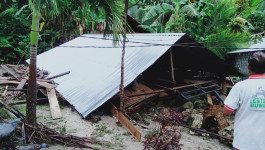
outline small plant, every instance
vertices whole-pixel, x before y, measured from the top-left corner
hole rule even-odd
[[[130,136],[131,134],[131,133],[127,131],[122,134],[125,136]]]
[[[59,132],[62,133],[66,133],[66,129],[65,125],[59,129]]]
[[[4,88],[0,88],[0,94],[4,92],[5,89]]]
[[[112,143],[108,142],[107,142],[103,144],[103,146],[108,148],[111,149],[112,147]]]
[[[153,129],[153,130],[146,133],[145,138],[147,138],[147,139],[153,136],[153,135],[157,135],[159,132],[159,130],[157,129]]]
[[[121,134],[116,134],[114,138],[115,140],[115,146],[119,148],[123,148],[124,147],[123,143],[123,139],[119,136],[121,136]]]
[[[158,112],[160,109],[161,108],[157,105],[155,105],[154,108],[155,112]]]
[[[95,132],[91,133],[96,137],[102,137],[106,134],[110,134],[113,132],[110,130],[106,128],[108,127],[104,124],[100,125],[96,125],[96,127]]]
[[[136,114],[134,115],[137,121],[138,120],[139,120],[141,116],[140,113],[136,112],[138,113],[134,113]]]

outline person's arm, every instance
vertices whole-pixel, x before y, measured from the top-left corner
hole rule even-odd
[[[225,105],[224,106],[223,114],[226,116],[230,116],[234,111],[234,109],[232,109],[229,107]]]
[[[240,89],[239,84],[236,84],[231,90],[228,95],[226,99],[225,98],[223,113],[226,116],[230,116],[237,108],[238,110],[240,95],[241,92],[238,90]]]

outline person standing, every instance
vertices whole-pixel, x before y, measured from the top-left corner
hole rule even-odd
[[[255,52],[249,57],[248,64],[248,68],[250,75],[246,80],[236,83],[229,93],[224,103],[224,112],[223,110],[224,115],[228,116],[235,112],[234,131],[233,149],[246,150],[265,150],[265,74],[264,76],[265,70],[265,52]]]

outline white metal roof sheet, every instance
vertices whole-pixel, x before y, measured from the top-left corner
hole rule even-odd
[[[73,105],[78,112],[84,117],[85,117],[112,97],[119,92],[121,63],[121,56],[122,50],[121,45],[115,48],[112,40],[104,40],[102,34],[87,34],[74,39],[60,46],[50,50],[37,56],[37,66],[42,69],[48,70],[51,76],[65,72],[70,70],[70,74],[54,79],[54,81],[59,84],[56,89],[64,96],[69,103]],[[163,33],[161,34],[128,34],[127,37],[130,42],[126,42],[125,65],[124,87],[125,87],[150,66],[171,47],[169,46],[153,46],[147,43],[164,44],[173,44],[185,34],[179,33]]]
[[[258,44],[252,44],[249,48],[245,49],[236,50],[236,51],[229,52],[230,54],[235,53],[240,53],[249,52],[253,52],[258,51],[265,50],[265,38],[262,38],[262,41],[257,43]]]

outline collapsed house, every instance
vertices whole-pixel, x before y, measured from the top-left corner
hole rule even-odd
[[[261,42],[259,42],[255,44],[253,43],[250,47],[246,49],[242,49],[234,51],[228,53],[229,55],[229,60],[234,66],[235,67],[239,69],[241,73],[245,75],[245,76],[249,76],[251,74],[249,74],[247,66],[248,62],[248,58],[255,52],[260,51],[265,52],[265,48],[264,50],[265,44],[265,37],[263,37]]]
[[[119,92],[120,78],[121,56],[122,48],[120,45],[114,46],[112,39],[106,39],[100,34],[87,34],[79,37],[64,44],[39,55],[37,65],[40,69],[49,70],[51,76],[64,72],[69,71],[72,73],[53,80],[58,84],[56,90],[63,95],[66,100],[85,118],[93,111],[109,100]],[[163,80],[174,81],[179,80],[183,83],[188,74],[184,73],[189,70],[191,74],[197,71],[206,72],[211,72],[223,76],[227,74],[242,75],[235,69],[230,67],[227,63],[220,59],[208,49],[195,41],[186,34],[178,33],[163,33],[159,34],[128,34],[127,37],[124,70],[124,88],[132,83],[143,87],[137,92],[152,91],[152,89],[142,83],[138,84],[137,80],[155,83],[154,78]],[[160,86],[161,89],[170,88]]]

